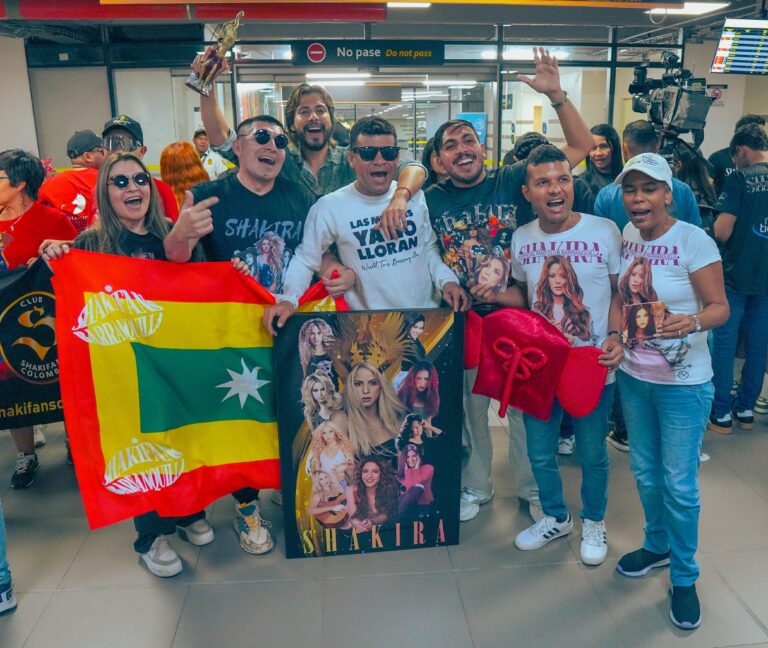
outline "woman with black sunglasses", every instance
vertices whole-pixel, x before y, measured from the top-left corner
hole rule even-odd
[[[71,247],[77,249],[154,260],[166,260],[162,239],[170,230],[171,223],[166,217],[156,188],[142,160],[131,153],[120,152],[111,155],[101,167],[97,182],[96,195],[100,217],[95,224],[78,235]],[[204,511],[183,518],[162,517],[153,511],[133,519],[138,536],[133,546],[152,574],[162,577],[170,577],[182,572],[182,563],[166,536],[178,531],[181,537],[198,546],[210,543],[214,536],[212,529],[206,520]],[[70,249],[67,244],[55,243],[48,246],[43,254],[44,259],[59,258]]]

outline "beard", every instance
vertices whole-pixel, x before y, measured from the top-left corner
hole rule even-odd
[[[303,130],[295,131],[296,138],[299,148],[314,151],[320,151],[326,146],[330,139],[332,132],[325,127],[321,133],[322,136],[319,142],[308,140],[306,135]]]

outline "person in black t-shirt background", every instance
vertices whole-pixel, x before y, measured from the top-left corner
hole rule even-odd
[[[720,433],[731,433],[733,417],[743,430],[753,428],[753,409],[761,390],[768,351],[768,267],[765,262],[768,252],[768,133],[757,124],[750,124],[737,130],[730,143],[730,152],[737,170],[727,177],[716,208],[720,213],[714,227],[716,240],[724,244],[724,273],[726,294],[730,308],[730,317],[724,325],[714,330],[712,361],[714,374],[713,381],[715,392],[709,428]],[[733,401],[730,394],[733,377],[733,365],[741,321],[744,320],[745,361],[739,386]]]
[[[725,179],[737,169],[732,159],[731,154],[730,147],[725,147],[712,154],[708,159],[713,169],[713,178],[717,195],[723,190]],[[744,126],[751,124],[755,124],[761,127],[765,126],[765,119],[759,115],[751,114],[747,114],[738,120],[734,128],[734,133]]]

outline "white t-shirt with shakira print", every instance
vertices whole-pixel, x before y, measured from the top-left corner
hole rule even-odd
[[[644,241],[636,227],[631,222],[624,227],[619,286],[627,321],[625,326],[630,330],[630,320],[638,315],[631,308],[633,304],[661,301],[667,314],[695,314],[702,307],[690,280],[690,274],[721,259],[716,244],[701,228],[678,220],[664,235],[652,241]],[[706,332],[692,333],[680,339],[661,340],[652,337],[653,330],[648,329],[648,336],[633,333],[625,343],[625,359],[619,369],[640,380],[657,384],[696,385],[709,381],[713,375]],[[660,312],[644,320],[654,327],[656,320],[663,317]]]
[[[515,280],[526,284],[530,308],[542,315],[559,328],[574,346],[600,346],[608,332],[611,295],[610,275],[618,275],[620,264],[621,236],[617,227],[612,221],[587,214],[581,214],[579,222],[567,231],[552,234],[542,231],[538,219],[516,230],[512,237],[512,275]]]

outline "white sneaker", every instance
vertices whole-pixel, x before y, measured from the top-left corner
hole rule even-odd
[[[575,441],[575,437],[576,436],[572,435],[568,437],[560,437],[558,445],[558,454],[567,456],[572,455],[574,451]]]
[[[34,425],[33,428],[34,448],[38,448],[44,446],[46,443],[46,438],[43,432],[44,426],[42,425]]]
[[[186,526],[177,526],[177,532],[181,538],[196,546],[204,546],[214,541],[214,533],[212,528],[206,519],[200,519]]]
[[[245,504],[235,503],[236,514],[233,523],[234,529],[238,535],[241,548],[246,552],[257,555],[264,554],[270,551],[273,546],[273,541],[268,528],[269,523],[260,517],[260,507],[257,499]]]
[[[545,515],[540,521],[518,534],[515,540],[515,545],[522,550],[535,550],[541,548],[554,539],[568,535],[573,528],[573,524],[570,514],[564,522],[558,522],[556,518],[552,516]]]
[[[165,578],[174,576],[178,574],[182,571],[182,563],[166,536],[158,536],[152,544],[148,552],[140,554],[140,557],[146,565],[150,572],[156,576]]]
[[[460,511],[459,518],[462,523],[473,519],[479,514],[480,506],[478,503],[461,498],[460,501]]]
[[[529,513],[534,522],[538,522],[546,516],[541,505],[538,500],[533,500],[529,502]]]
[[[584,518],[582,528],[582,539],[580,549],[580,555],[582,562],[586,565],[600,565],[605,559],[607,555],[607,547],[606,530],[604,521],[597,522]]]

